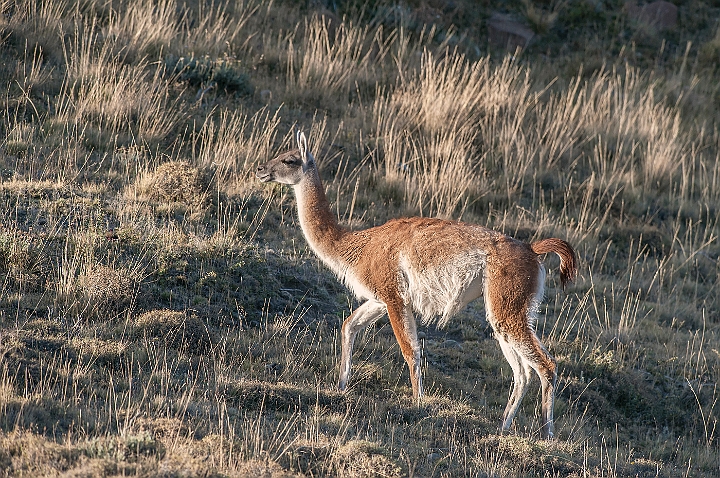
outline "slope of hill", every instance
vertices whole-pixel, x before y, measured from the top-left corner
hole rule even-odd
[[[720,303],[718,299],[720,174],[720,32],[713,2],[679,1],[676,19],[664,27],[643,13],[649,7],[612,0],[568,2],[305,2],[258,0],[235,2],[13,0],[0,3],[0,77],[4,86],[0,148],[0,476],[718,476],[719,466]],[[308,249],[297,224],[292,193],[285,187],[257,183],[254,166],[289,148],[295,128],[307,131],[334,209],[346,227],[368,227],[402,215],[438,216],[480,223],[527,241],[561,236],[577,247],[581,262],[578,282],[562,292],[552,257],[538,331],[559,364],[556,441],[539,441],[536,385],[528,395],[509,435],[497,430],[513,376],[484,319],[483,304],[471,304],[443,330],[422,329],[427,400],[414,405],[407,372],[386,318],[358,337],[349,393],[336,392],[339,326],[356,302]],[[500,18],[533,34],[525,49],[508,52],[490,24]]]

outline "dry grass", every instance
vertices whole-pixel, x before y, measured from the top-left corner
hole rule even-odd
[[[361,28],[349,22],[343,22],[338,25],[331,25],[332,33],[325,17],[315,17],[306,26],[306,35],[302,42],[301,58],[295,74],[294,44],[290,42],[290,50],[288,54],[288,74],[287,93],[291,99],[295,97],[304,101],[325,103],[321,99],[331,96],[342,102],[347,102],[347,95],[355,88],[367,89],[367,85],[373,84],[375,77],[374,71],[383,65],[384,58],[387,53],[387,47],[382,37],[382,30],[378,30],[374,38],[369,33],[369,27]]]
[[[170,101],[168,80],[163,77],[164,67],[145,68],[150,65],[140,63],[139,67],[125,64],[107,48],[96,53],[90,48],[85,49],[81,47],[77,51],[73,50],[68,60],[68,68],[72,74],[66,77],[57,107],[58,111],[53,123],[62,125],[65,130],[89,149],[105,150],[109,144],[124,145],[135,142],[155,144],[173,130],[183,118],[176,102]],[[90,27],[77,36],[87,35],[85,41],[94,43]],[[86,125],[85,129],[76,129],[78,125]]]
[[[153,171],[138,177],[137,185],[133,188],[137,199],[145,201],[155,201],[169,203],[179,202],[192,207],[201,207],[208,202],[211,192],[211,173],[192,166],[185,162],[179,161],[172,161],[161,164]]]
[[[487,95],[488,78],[490,72],[486,59],[470,65],[461,54],[449,54],[439,61],[426,50],[420,70],[402,77],[404,81],[393,93],[376,99],[373,111],[376,122],[377,157],[381,163],[377,168],[384,170],[386,180],[390,187],[399,182],[402,191],[402,201],[409,211],[432,216],[454,217],[458,211],[462,214],[469,194],[479,196],[486,191],[481,153],[476,146],[479,133],[476,126],[482,110],[482,101]]]
[[[224,190],[243,190],[252,177],[252,173],[260,159],[270,155],[276,142],[280,120],[278,111],[272,111],[266,108],[261,108],[252,115],[234,111],[223,111],[218,117],[208,116],[200,131],[197,162],[207,168],[213,168],[218,182]]]
[[[3,79],[0,162],[0,476],[715,476],[719,473],[718,414],[720,355],[719,257],[720,131],[717,114],[718,88],[710,65],[717,49],[716,25],[698,25],[697,48],[684,49],[692,33],[678,28],[654,54],[646,43],[619,45],[622,38],[642,39],[625,27],[623,13],[586,12],[580,4],[556,2],[541,9],[525,1],[508,6],[531,21],[540,35],[520,58],[485,54],[483,34],[412,25],[413,10],[405,5],[383,5],[361,17],[304,11],[290,2],[129,1],[116,3],[18,0],[0,3],[0,72]],[[581,276],[565,293],[558,288],[552,258],[539,333],[559,362],[556,441],[538,441],[539,415],[531,392],[509,435],[495,435],[512,376],[483,319],[482,304],[472,304],[443,330],[423,330],[426,401],[413,404],[408,377],[389,324],[382,320],[357,338],[354,377],[347,395],[336,392],[339,325],[354,300],[309,251],[298,229],[292,194],[281,186],[257,184],[252,175],[256,164],[290,147],[295,127],[307,131],[335,210],[344,224],[363,228],[406,213],[479,222],[527,241],[556,235],[578,246]],[[552,43],[570,19],[591,15],[602,28],[568,36],[568,46]],[[438,24],[470,18],[485,7],[460,1],[456,12],[437,9]],[[710,18],[716,10],[693,1],[681,5],[683,18]],[[612,53],[597,58],[597,49],[577,47],[599,41]],[[587,55],[588,70],[573,66],[579,54]]]

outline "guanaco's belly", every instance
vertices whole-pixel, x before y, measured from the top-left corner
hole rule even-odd
[[[480,251],[469,251],[446,262],[422,268],[417,267],[406,258],[401,256],[399,263],[400,272],[399,276],[400,288],[405,302],[411,305],[414,311],[421,316],[423,323],[430,323],[437,320],[438,326],[443,327],[449,319],[471,301],[481,296],[483,292],[483,282],[485,267],[485,254]]]

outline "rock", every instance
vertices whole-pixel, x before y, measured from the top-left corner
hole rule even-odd
[[[416,333],[419,340],[425,339],[426,337],[426,333],[421,331],[420,331]]]
[[[677,24],[678,10],[677,6],[670,2],[662,0],[658,0],[641,6],[637,5],[633,0],[626,3],[625,8],[630,18],[638,22],[661,30],[674,28]]]
[[[430,25],[435,24],[443,24],[443,12],[440,10],[426,5],[422,6],[415,10],[414,14],[416,21],[420,24]]]
[[[525,48],[533,37],[534,33],[524,25],[506,15],[496,13],[491,16],[487,23],[488,29],[488,38],[490,43],[496,46],[501,47],[513,52],[518,48]]]

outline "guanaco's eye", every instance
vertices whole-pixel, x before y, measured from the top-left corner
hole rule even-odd
[[[282,162],[289,165],[295,165],[299,164],[299,159],[294,157],[283,158]]]

